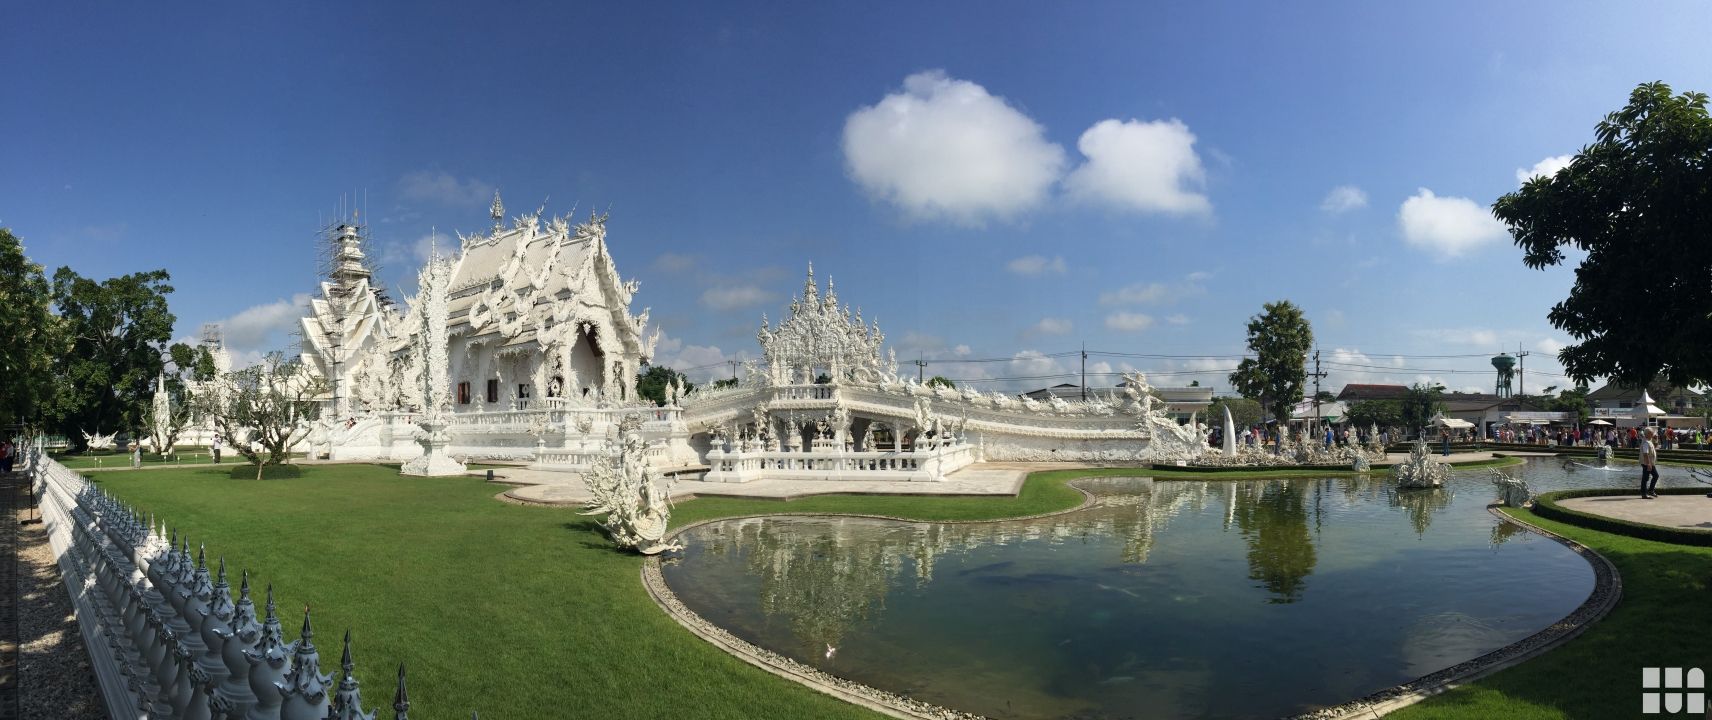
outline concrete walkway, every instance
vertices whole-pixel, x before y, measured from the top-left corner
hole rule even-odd
[[[1712,530],[1712,499],[1701,493],[1686,495],[1662,495],[1654,499],[1642,500],[1637,493],[1632,495],[1587,497],[1561,500],[1557,504],[1566,508],[1615,519],[1678,529]]]

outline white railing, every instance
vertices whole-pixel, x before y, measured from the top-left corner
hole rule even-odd
[[[764,479],[835,480],[865,480],[928,482],[943,480],[945,476],[974,462],[974,447],[964,442],[937,447],[907,451],[868,451],[813,450],[804,452],[757,450],[751,446],[730,451],[716,448],[707,453],[708,474],[705,479],[712,482],[745,482]]]
[[[265,618],[258,621],[246,573],[235,604],[222,562],[213,578],[201,548],[193,559],[186,540],[163,537],[152,516],[145,521],[135,510],[47,456],[37,447],[27,453],[25,469],[40,500],[42,518],[107,710],[112,718],[199,718],[266,720],[362,716],[354,681],[346,674],[335,686],[320,674],[320,658],[312,642],[307,609],[302,640],[287,643],[269,591]],[[404,675],[401,665],[398,690],[403,693]]]

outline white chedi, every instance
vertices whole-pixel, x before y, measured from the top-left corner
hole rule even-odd
[[[681,544],[666,541],[670,513],[669,490],[657,472],[648,466],[645,458],[646,444],[640,433],[640,420],[633,414],[620,423],[620,443],[616,456],[610,454],[598,461],[584,474],[583,478],[593,498],[585,504],[583,515],[607,515],[601,524],[616,544],[649,555],[682,548]]]

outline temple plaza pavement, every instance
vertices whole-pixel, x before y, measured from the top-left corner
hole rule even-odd
[[[1712,499],[1703,494],[1665,495],[1649,500],[1644,500],[1637,495],[1583,497],[1559,500],[1558,504],[1565,508],[1620,520],[1678,529],[1712,530]]]

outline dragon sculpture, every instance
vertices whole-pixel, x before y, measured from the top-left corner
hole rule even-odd
[[[641,419],[632,415],[625,418],[619,425],[620,440],[617,454],[604,456],[584,474],[584,480],[593,498],[585,504],[582,515],[607,515],[601,524],[617,545],[648,555],[683,549],[681,544],[665,540],[671,511],[669,489],[656,471],[648,467],[645,458],[646,444],[640,433]]]

